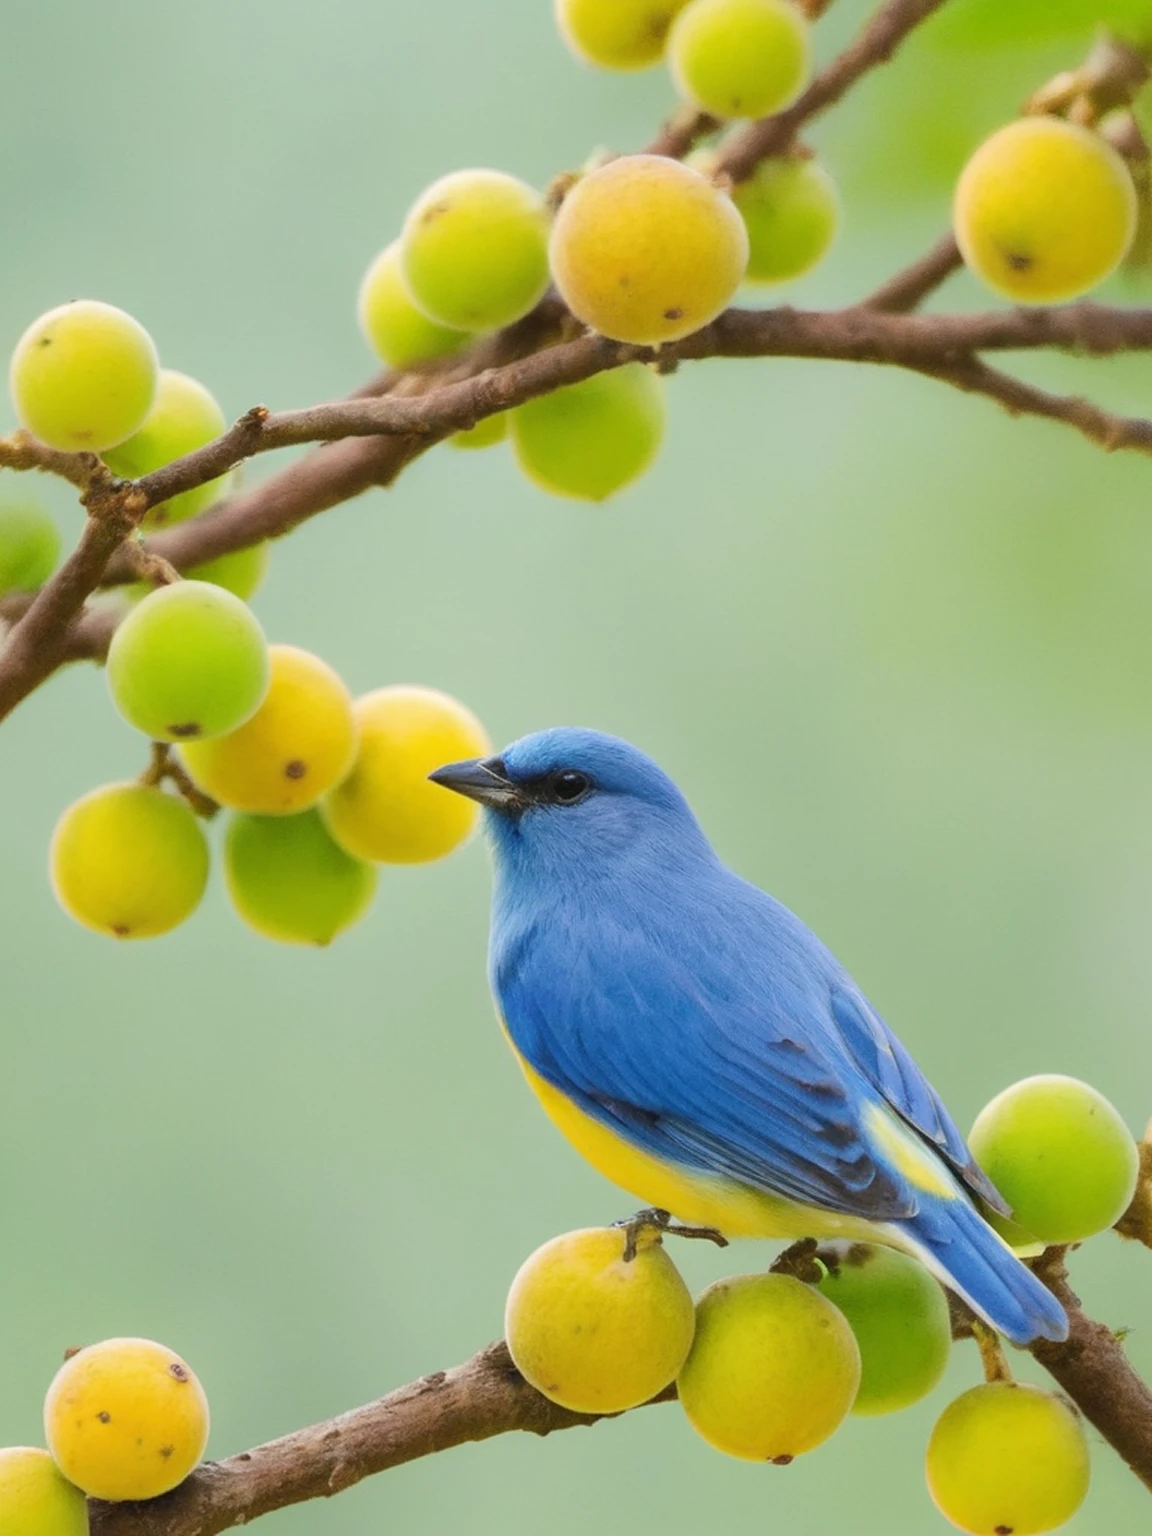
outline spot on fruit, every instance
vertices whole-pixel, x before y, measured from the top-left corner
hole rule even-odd
[[[171,1457],[174,1451],[174,1445],[166,1445],[159,1448],[159,1453],[162,1459],[167,1459]]]
[[[186,739],[199,736],[201,732],[201,726],[197,721],[173,724],[167,727],[169,734],[179,739]]]
[[[291,780],[298,780],[304,777],[307,771],[307,767],[305,763],[298,759],[293,759],[287,763],[284,770],[285,776]]]
[[[187,1382],[189,1379],[189,1373],[185,1366],[179,1362],[172,1362],[168,1368],[170,1374],[179,1382]]]
[[[783,1454],[772,1458],[772,1464],[778,1466],[786,1466],[791,1464],[794,1459],[793,1455],[789,1454]]]
[[[127,937],[130,933],[130,929],[128,925],[122,924],[112,924],[112,930],[113,934],[119,937]]]
[[[100,1410],[96,1416],[100,1422],[106,1424],[111,1422],[111,1416],[109,1412],[105,1410]]]
[[[1006,252],[1006,262],[1013,271],[1022,272],[1028,271],[1034,264],[1034,257],[1018,252]]]
[[[665,319],[674,321],[683,318],[684,310],[678,307],[674,307],[664,310],[663,315]]]

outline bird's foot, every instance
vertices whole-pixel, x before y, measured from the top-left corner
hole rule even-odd
[[[639,1237],[646,1231],[654,1230],[658,1233],[693,1239],[707,1240],[721,1247],[727,1246],[728,1240],[719,1230],[709,1227],[688,1225],[675,1222],[668,1211],[660,1208],[645,1208],[631,1217],[613,1223],[625,1232],[624,1262],[629,1262],[636,1257]]]

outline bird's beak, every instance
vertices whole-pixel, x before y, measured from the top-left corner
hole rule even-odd
[[[498,758],[466,760],[444,766],[429,774],[430,781],[493,809],[507,811],[523,809],[527,802],[520,788],[508,779],[502,761]]]

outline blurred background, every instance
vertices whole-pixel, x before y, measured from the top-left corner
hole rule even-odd
[[[849,365],[766,361],[693,364],[669,382],[670,436],[655,471],[603,508],[553,501],[521,479],[506,447],[471,456],[437,448],[399,483],[313,521],[279,547],[255,606],[271,637],[318,650],[358,691],[396,680],[437,684],[477,709],[497,743],[550,723],[584,723],[623,733],[652,752],[683,785],[727,860],[799,911],[849,966],[966,1125],[994,1091],[1037,1070],[1082,1075],[1115,1101],[1137,1131],[1152,1111],[1152,503],[1147,460],[1099,452],[1063,428],[1022,420],[920,378]],[[37,1443],[41,1397],[65,1347],[124,1332],[160,1337],[192,1361],[213,1400],[212,1455],[224,1456],[454,1363],[500,1333],[504,1290],[524,1255],[555,1232],[628,1214],[631,1203],[582,1164],[545,1122],[498,1037],[484,978],[489,869],[479,842],[438,866],[386,871],[371,915],[324,953],[278,948],[239,926],[217,881],[197,918],[170,938],[119,947],[76,927],[56,909],[46,878],[46,845],[60,809],[93,784],[138,773],[148,753],[109,705],[99,673],[85,666],[55,678],[0,733],[2,1008],[0,1163],[5,1327],[0,1328],[0,1443]],[[665,75],[594,75],[563,51],[546,0],[404,5],[354,0],[202,0],[194,7],[116,0],[97,6],[6,0],[0,167],[5,206],[0,353],[42,309],[77,295],[120,303],[151,329],[165,362],[204,379],[233,416],[255,402],[294,407],[346,392],[374,368],[353,318],[358,278],[427,181],[459,165],[492,163],[542,184],[598,146],[638,148],[673,103]],[[282,1536],[363,1532],[636,1532],[924,1533],[944,1528],[923,1487],[922,1454],[934,1415],[979,1372],[967,1345],[932,1400],[893,1419],[858,1421],[786,1471],[722,1459],[666,1407],[588,1432],[459,1449],[270,1520]],[[951,184],[968,152],[1050,74],[1079,62],[1099,21],[1147,9],[1128,0],[956,0],[809,135],[842,185],[846,228],[823,267],[768,302],[847,303],[924,249],[946,224]],[[1104,1236],[1076,1257],[1074,1278],[1090,1312],[1131,1332],[1132,1360],[1152,1372],[1152,1255]],[[1152,408],[1146,356],[1102,361],[1013,359],[1028,377],[1146,415]],[[1077,1532],[1144,1529],[1148,1496],[1103,1445]],[[675,1254],[695,1284],[771,1258],[758,1244],[719,1253],[685,1245]],[[826,59],[872,8],[839,0],[817,31]],[[66,489],[43,485],[70,539],[81,521]],[[981,307],[989,301],[961,276],[936,303]],[[1105,296],[1145,302],[1149,291],[1121,278]]]

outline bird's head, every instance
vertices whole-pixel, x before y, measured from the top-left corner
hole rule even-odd
[[[498,864],[558,869],[578,863],[585,876],[619,867],[620,860],[659,854],[661,863],[711,851],[682,793],[652,759],[622,739],[589,729],[559,727],[522,737],[496,756],[450,764],[430,774],[431,781],[481,803]]]

